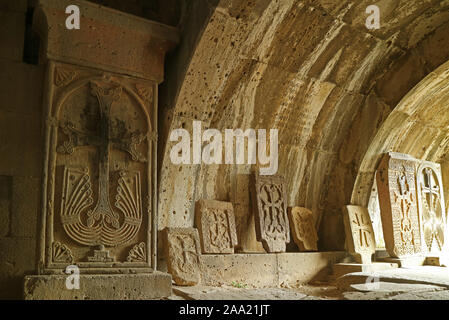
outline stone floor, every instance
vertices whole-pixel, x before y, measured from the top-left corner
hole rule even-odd
[[[449,268],[425,266],[426,267],[402,268],[374,273],[364,273],[360,272],[348,274],[332,282],[315,283],[293,288],[250,288],[244,284],[236,283],[219,287],[200,286],[190,287],[173,286],[173,295],[168,299],[203,300],[330,300],[449,300]]]

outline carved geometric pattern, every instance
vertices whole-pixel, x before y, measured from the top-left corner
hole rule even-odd
[[[318,237],[315,227],[312,211],[306,208],[298,207],[293,207],[288,210],[289,223],[291,228],[293,238],[300,251],[318,251],[317,245]]]
[[[42,237],[46,243],[39,254],[44,270],[61,269],[60,261],[68,261],[65,250],[73,263],[86,270],[93,268],[101,272],[123,267],[132,270],[150,271],[155,262],[151,253],[156,238],[152,232],[155,219],[153,212],[155,182],[153,178],[156,171],[153,161],[155,154],[149,135],[158,133],[150,118],[155,112],[153,104],[145,103],[137,97],[136,83],[146,86],[153,91],[156,87],[152,81],[122,76],[89,68],[50,61],[49,70],[55,70],[50,75],[50,97],[47,107],[45,165],[46,177],[43,188],[45,197],[43,204],[43,215],[47,217]],[[63,247],[52,243],[65,243]]]
[[[81,170],[74,168],[64,167],[63,197],[61,199],[61,221],[66,232],[71,238],[79,243],[87,245],[94,245],[101,244],[107,246],[115,246],[126,243],[133,239],[139,229],[142,219],[142,208],[140,196],[140,172],[133,172],[121,171],[117,188],[115,206],[121,214],[121,216],[111,208],[106,194],[101,194],[102,190],[100,190],[100,199],[95,208],[87,210],[93,203],[91,185],[88,169]],[[84,215],[86,223],[83,222]]]
[[[371,264],[371,256],[375,253],[376,245],[374,236],[374,232],[368,210],[364,207],[349,205],[344,207],[344,221],[346,236],[346,242],[348,250],[356,259],[358,263],[367,264]]]
[[[232,203],[219,201],[202,199],[197,202],[195,214],[196,225],[198,229],[203,253],[234,253],[234,248],[237,244],[237,238],[234,213]]]
[[[67,246],[56,241],[57,242],[53,242],[52,249],[52,258],[53,262],[62,263],[72,263],[73,261],[73,256],[71,251]]]
[[[146,246],[144,242],[142,242],[140,243],[135,245],[130,251],[128,255],[127,260],[129,262],[142,262],[146,260]]]
[[[136,84],[136,89],[139,95],[147,102],[152,100],[153,96],[153,92],[152,87],[146,86],[144,86],[140,84]]]
[[[402,257],[416,254],[421,252],[421,238],[418,218],[417,199],[417,195],[415,185],[416,180],[415,175],[415,161],[406,155],[402,155],[395,153],[388,153],[384,157],[379,167],[377,175],[377,182],[382,219],[383,232],[387,251],[393,257]]]
[[[201,252],[198,230],[193,228],[164,228],[164,241],[165,253],[167,261],[167,267],[168,271],[172,276],[174,282],[178,285],[195,285],[199,283],[201,278],[201,262],[200,258]]]
[[[65,86],[72,82],[76,76],[76,72],[71,70],[66,69],[62,67],[56,67],[55,70],[55,74],[54,79],[56,87],[57,86]]]
[[[252,191],[253,207],[255,211],[256,231],[257,240],[262,242],[264,249],[268,252],[285,252],[286,245],[290,240],[290,234],[287,210],[286,190],[283,177],[279,176],[263,176],[256,173],[253,177]]]
[[[444,197],[441,174],[441,170],[438,164],[425,161],[419,167],[417,173],[417,186],[420,222],[423,245],[423,249],[428,252],[433,252],[437,253],[443,251],[445,231],[445,208]]]
[[[101,263],[109,262],[113,262],[114,260],[114,258],[110,256],[110,253],[108,249],[107,251],[103,245],[100,245],[98,249],[94,250],[94,254],[93,256],[89,256],[88,259],[89,262],[103,262]]]

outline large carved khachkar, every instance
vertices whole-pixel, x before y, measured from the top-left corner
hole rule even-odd
[[[252,177],[253,178],[251,195],[253,202],[253,210],[255,210],[256,234],[257,240],[262,242],[264,249],[268,252],[285,252],[286,245],[290,240],[290,234],[287,207],[286,191],[283,177],[279,176],[266,176],[260,175],[256,172]]]
[[[178,285],[190,286],[198,284],[201,279],[201,273],[202,267],[200,258],[201,252],[198,230],[194,228],[165,228],[163,231],[163,240],[168,271],[172,276],[174,282]]]
[[[445,238],[446,215],[441,171],[440,165],[432,162],[424,161],[418,166],[417,173],[417,188],[422,245],[424,252],[435,253],[440,253],[443,249]]]
[[[42,218],[38,270],[39,274],[59,274],[70,264],[78,265],[81,274],[122,274],[122,278],[115,277],[116,281],[123,279],[123,274],[149,275],[137,281],[129,278],[136,286],[149,286],[157,278],[156,265],[157,222],[156,209],[157,99],[158,84],[163,81],[164,56],[166,51],[177,42],[177,29],[78,0],[38,0],[34,18],[34,28],[44,39],[42,62],[47,66],[44,100],[45,120],[45,150],[43,184]],[[65,29],[66,7],[71,4],[78,5],[81,13],[80,30]],[[162,290],[156,289],[153,296],[161,295]],[[170,283],[160,287],[169,290]],[[99,277],[94,281],[104,281]]]
[[[196,225],[199,232],[202,251],[204,253],[234,253],[234,248],[237,244],[237,238],[234,213],[232,203],[220,201],[203,199],[196,202],[195,217]]]
[[[358,263],[366,264],[370,264],[372,255],[375,253],[376,245],[372,223],[367,208],[353,205],[348,205],[343,208],[346,241],[347,249],[354,257]]]
[[[154,188],[152,184],[152,170],[156,132],[151,116],[154,112],[152,94],[156,89],[154,83],[120,76],[115,74],[93,70],[66,64],[50,62],[52,85],[52,103],[47,116],[48,149],[46,203],[44,208],[47,213],[47,237],[48,248],[52,248],[51,243],[61,243],[71,249],[74,263],[87,268],[107,267],[113,264],[122,267],[151,267],[152,241],[147,232],[152,223],[152,203]],[[46,269],[66,267],[56,259],[54,250],[50,249],[46,256]],[[138,87],[145,87],[150,94],[148,99],[139,92]],[[141,255],[133,254],[134,246],[139,246]]]
[[[293,207],[288,210],[289,223],[291,228],[293,238],[300,251],[318,251],[317,245],[318,237],[315,227],[312,211],[306,208],[298,207]]]
[[[380,163],[376,177],[382,220],[382,225],[386,248],[390,256],[399,258],[416,254],[421,252],[421,238],[418,218],[417,199],[417,195],[415,185],[415,162],[413,158],[404,155],[391,152],[385,155]]]

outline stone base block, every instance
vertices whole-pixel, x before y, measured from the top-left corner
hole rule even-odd
[[[380,258],[376,260],[378,261],[391,263],[395,263],[399,265],[398,266],[403,268],[410,267],[422,266],[425,264],[426,258],[425,256],[409,256],[411,257],[397,258],[388,257],[386,258]]]
[[[202,284],[208,286],[230,285],[237,284],[247,285],[251,287],[262,287],[295,286],[308,283],[315,281],[325,281],[331,272],[332,265],[342,260],[347,256],[346,252],[339,251],[335,252],[301,252],[262,254],[242,254],[220,255],[211,254],[201,256],[202,263],[204,270],[202,274]]]
[[[380,262],[374,262],[370,264],[345,263],[333,264],[333,277],[338,278],[346,274],[356,272],[375,272],[392,269],[398,268],[398,264],[394,263]]]
[[[425,263],[424,263],[425,265],[434,266],[448,267],[449,265],[449,257],[444,255],[442,256],[426,256]]]
[[[140,274],[98,275],[89,274],[87,275],[80,275],[79,284],[79,289],[68,290],[66,286],[67,275],[41,275],[25,276],[24,283],[24,298],[27,300],[138,300],[157,299],[170,296],[172,290],[171,277],[169,274],[160,272]]]

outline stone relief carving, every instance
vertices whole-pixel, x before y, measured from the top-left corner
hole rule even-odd
[[[127,258],[127,261],[131,262],[138,261],[145,261],[146,259],[146,246],[144,242],[142,242],[140,243],[135,245],[130,251]]]
[[[444,197],[440,165],[430,162],[424,162],[418,167],[417,174],[417,186],[419,209],[420,222],[423,250],[427,252],[440,253],[443,249],[445,238],[445,224],[446,226]]]
[[[291,207],[288,211],[289,222],[291,229],[294,241],[298,247],[300,251],[318,251],[317,245],[318,237],[315,227],[312,211],[306,208],[298,207]]]
[[[129,79],[84,68],[64,65],[59,63],[52,63],[55,89],[47,117],[53,121],[47,121],[48,147],[46,191],[47,202],[44,210],[48,213],[46,241],[58,241],[67,245],[73,253],[73,260],[82,268],[108,266],[112,261],[118,267],[122,264],[132,264],[128,267],[151,267],[150,250],[155,238],[146,231],[151,228],[153,199],[152,162],[155,152],[151,135],[158,132],[153,128],[150,116],[153,112],[151,103],[141,104],[135,83]],[[47,268],[59,268],[58,260],[53,258],[45,263]],[[137,248],[128,252],[131,243],[137,244],[144,243],[143,251]],[[152,89],[153,83],[144,80],[140,87]]]
[[[74,80],[77,74],[76,71],[71,70],[63,67],[59,67],[55,68],[55,77],[54,75],[55,82],[54,82],[56,86],[65,86],[67,85]]]
[[[284,179],[280,176],[262,176],[257,173],[253,177],[252,191],[253,207],[255,211],[256,229],[257,240],[262,242],[264,249],[268,252],[285,252],[286,248],[286,244],[290,241],[289,223],[288,219],[286,193]]]
[[[185,285],[187,286],[199,284],[201,277],[201,262],[200,258],[201,252],[198,230],[193,228],[165,228],[164,230],[165,254],[167,261],[168,272],[172,275],[173,281],[178,285]]]
[[[385,155],[378,169],[377,176],[377,183],[382,219],[383,232],[387,251],[393,257],[402,257],[416,254],[421,252],[421,237],[419,227],[416,192],[415,185],[415,161],[406,155],[402,155],[395,153],[390,153]]]
[[[237,244],[237,238],[234,213],[232,203],[212,200],[199,200],[196,205],[195,220],[199,232],[201,245],[203,253],[234,253],[234,248]]]
[[[376,243],[376,247],[380,249],[385,249],[385,245],[382,226],[380,207],[378,195],[377,184],[374,180],[368,204],[368,210],[373,227]]]
[[[64,263],[72,263],[73,261],[73,256],[71,251],[66,245],[62,244],[59,242],[54,242],[52,248],[53,261]]]
[[[367,209],[363,207],[350,205],[344,207],[344,222],[345,228],[347,249],[355,258],[358,263],[367,264],[371,264],[371,256],[375,253],[376,245],[372,223]]]

